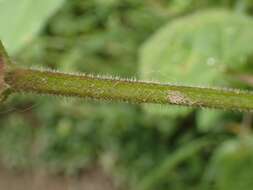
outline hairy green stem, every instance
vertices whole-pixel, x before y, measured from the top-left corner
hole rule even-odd
[[[12,92],[20,92],[25,93],[30,92],[40,94],[45,94],[80,97],[86,98],[115,101],[122,101],[134,103],[147,103],[168,104],[172,104],[195,107],[200,107],[219,108],[232,110],[253,111],[253,93],[245,91],[225,89],[205,88],[173,85],[139,81],[108,78],[88,75],[68,74],[51,71],[43,71],[30,69],[16,68],[14,67],[7,70],[5,74],[5,82],[9,85]]]
[[[114,101],[121,101],[133,103],[145,103],[168,104],[173,104],[194,107],[199,107],[218,108],[231,110],[248,111],[253,111],[253,92],[237,90],[209,88],[205,88],[185,86],[181,86],[151,82],[145,82],[141,81],[110,78],[80,74],[70,74],[44,70],[38,70],[22,68],[18,68],[12,64],[0,40],[0,102],[6,98],[11,93],[31,93],[55,95],[69,96]]]

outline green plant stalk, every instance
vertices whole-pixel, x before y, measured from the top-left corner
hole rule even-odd
[[[77,97],[113,101],[122,101],[132,103],[144,103],[167,104],[171,104],[194,107],[199,107],[218,108],[231,110],[248,111],[253,111],[253,93],[248,91],[213,88],[205,88],[186,86],[181,86],[169,84],[163,84],[156,82],[147,82],[134,80],[120,79],[111,77],[107,78],[105,77],[82,74],[73,74],[63,73],[47,70],[39,70],[23,68],[20,68],[12,64],[0,40],[0,102],[6,98],[11,93],[30,93]]]
[[[101,77],[82,74],[69,74],[51,71],[36,70],[23,68],[9,67],[5,73],[4,79],[11,92],[31,93],[55,95],[68,96],[114,101],[121,101],[133,103],[145,103],[168,104],[173,104],[194,107],[199,107],[218,108],[232,110],[253,111],[253,93],[246,91],[226,89],[205,88],[185,86],[180,86],[168,84],[163,84],[152,82],[147,82],[131,80],[118,79]]]

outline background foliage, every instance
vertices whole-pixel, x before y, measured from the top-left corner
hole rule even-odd
[[[252,189],[253,154],[251,130],[252,124],[252,115],[245,113],[235,113],[227,111],[191,109],[148,105],[142,106],[113,103],[88,102],[75,99],[29,96],[15,96],[0,108],[0,144],[1,162],[6,166],[17,169],[36,168],[46,168],[53,173],[62,173],[66,175],[76,175],[80,172],[95,165],[99,165],[114,177],[115,183],[130,189],[222,189]],[[22,7],[14,0],[2,0],[0,4],[0,36],[7,48],[19,65],[31,67],[44,67],[66,71],[74,71],[141,79],[184,84],[215,85],[252,89],[240,76],[247,76],[253,73],[252,61],[253,21],[252,14],[253,2],[249,0],[151,0],[147,1],[125,0],[95,0],[49,1],[39,0],[33,1],[23,0]],[[12,17],[10,28],[8,20],[10,9],[23,16]]]

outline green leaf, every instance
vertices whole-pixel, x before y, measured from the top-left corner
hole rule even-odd
[[[226,130],[226,128],[232,125],[238,125],[238,123],[236,121],[240,118],[242,114],[237,112],[230,112],[222,110],[217,110],[211,109],[213,110],[207,109],[202,109],[204,110],[199,110],[197,114],[196,115],[196,125],[199,131],[204,132],[211,132],[209,131],[221,132],[225,130]]]
[[[0,3],[0,23],[1,27],[0,32],[0,37],[4,44],[9,54],[14,54],[27,43],[33,39],[33,38],[39,31],[46,22],[51,15],[63,4],[64,0],[2,0]]]
[[[222,128],[222,120],[225,114],[224,111],[216,110],[201,110],[197,115],[196,119],[196,123],[199,130],[205,132],[206,132],[212,129],[212,128],[216,128],[218,127]]]
[[[204,139],[198,139],[191,142],[190,142],[186,145],[181,147],[174,153],[168,155],[160,165],[147,174],[147,176],[142,179],[137,186],[138,186],[137,190],[145,190],[154,189],[154,186],[158,183],[163,179],[168,179],[170,178],[169,174],[171,174],[176,167],[177,166],[181,163],[187,159],[200,151],[205,147],[210,144],[210,140]]]
[[[239,189],[248,190],[252,189],[253,183],[252,179],[253,173],[253,140],[252,135],[251,137],[247,137],[243,139],[238,139],[226,142],[218,149],[214,155],[213,159],[211,161],[210,167],[206,176],[205,177],[206,182],[210,184],[214,184],[214,188],[210,189],[225,190],[237,190]]]
[[[169,23],[155,34],[142,48],[140,54],[140,65],[141,79],[146,80],[153,80],[163,82],[169,82],[177,84],[192,85],[214,85],[231,86],[231,82],[226,77],[226,72],[232,70],[240,71],[249,67],[249,61],[252,56],[253,50],[253,46],[248,42],[253,41],[253,22],[251,18],[224,10],[208,10],[185,17],[177,19]],[[174,112],[172,109],[163,109],[163,113],[170,115],[175,114],[184,114],[188,112],[185,109]],[[148,106],[148,110],[157,113],[158,111],[157,107]]]

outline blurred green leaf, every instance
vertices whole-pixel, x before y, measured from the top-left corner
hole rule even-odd
[[[218,126],[221,127],[222,127],[221,121],[225,114],[224,111],[216,110],[202,110],[197,114],[196,123],[197,121],[197,126],[200,131],[206,132],[213,128]]]
[[[231,128],[231,126],[238,125],[240,125],[241,124],[237,122],[241,122],[242,114],[243,113],[232,112],[228,112],[221,110],[215,110],[206,109],[202,110],[199,110],[196,115],[196,125],[199,131],[202,132],[209,132],[213,131],[220,132],[227,129]]]
[[[253,63],[249,62],[253,52],[253,46],[248,42],[253,40],[253,20],[249,17],[224,10],[209,10],[201,12],[182,18],[176,19],[156,33],[142,48],[140,54],[140,58],[141,68],[140,66],[141,78],[144,80],[153,80],[163,82],[197,85],[218,85],[231,86],[231,83],[226,76],[226,72],[233,70],[240,71],[247,68]],[[162,112],[171,115],[180,114],[184,114],[191,111],[182,109],[178,111],[173,109],[163,109]],[[160,111],[152,106],[148,106],[148,110],[158,113]]]
[[[0,37],[5,45],[9,53],[12,54],[16,53],[17,51],[27,43],[32,40],[32,39],[46,22],[49,17],[63,4],[64,0],[2,0],[0,3],[0,23],[1,27],[0,32]]]
[[[16,114],[13,114],[4,122],[1,121],[0,144],[0,148],[1,162],[7,167],[20,167],[25,168],[33,164],[34,164],[35,159],[32,161],[30,160],[32,155],[33,129],[25,120],[25,119],[20,116]]]
[[[210,141],[206,139],[198,139],[191,142],[190,142],[186,145],[181,147],[173,153],[168,154],[168,155],[160,165],[150,172],[139,182],[137,190],[145,190],[154,189],[154,186],[159,183],[162,179],[167,178],[168,181],[170,177],[170,175],[175,167],[179,165],[179,164],[195,154],[203,148],[210,144]]]
[[[210,182],[215,185],[210,189],[225,190],[237,190],[239,189],[248,190],[252,189],[253,185],[252,177],[253,175],[253,141],[252,137],[247,137],[242,139],[225,142],[217,151],[213,156],[213,158],[210,167],[206,176],[206,180]]]

